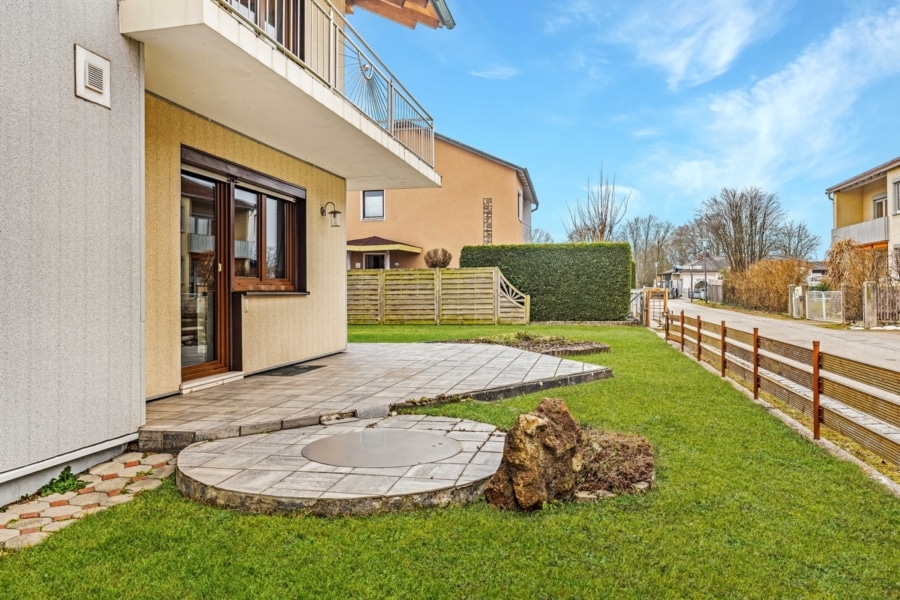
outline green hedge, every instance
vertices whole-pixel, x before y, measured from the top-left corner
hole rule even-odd
[[[631,250],[628,243],[603,243],[466,246],[461,250],[460,267],[500,267],[501,271],[514,286],[531,297],[531,320],[536,321],[587,321],[620,320],[628,316],[630,297],[630,280],[632,276]]]

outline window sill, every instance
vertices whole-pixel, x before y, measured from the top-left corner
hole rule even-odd
[[[306,296],[310,295],[310,291],[281,291],[275,290],[271,291],[259,290],[233,290],[235,291],[232,293],[249,296]]]

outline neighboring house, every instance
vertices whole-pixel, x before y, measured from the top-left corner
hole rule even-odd
[[[538,200],[528,170],[442,135],[435,133],[435,168],[442,177],[442,187],[425,189],[384,189],[373,185],[357,192],[349,192],[347,196],[348,250],[348,268],[425,268],[424,253],[433,248],[445,248],[453,254],[452,267],[458,267],[462,246],[488,244],[518,244],[530,242],[531,212],[538,209]]]
[[[721,272],[730,267],[726,256],[710,256],[702,255],[695,260],[681,265],[676,265],[672,271],[670,278],[670,287],[678,289],[678,296],[689,297],[692,289],[697,297],[704,288],[715,286],[721,287],[723,282]]]
[[[391,76],[343,21],[344,0],[290,0],[271,4],[265,14],[256,14],[256,0],[77,0],[47,2],[7,0],[0,5],[0,251],[4,256],[0,273],[0,506],[32,491],[70,464],[75,472],[121,451],[145,422],[145,401],[346,349],[346,229],[332,227],[331,218],[345,212],[347,190],[436,187],[431,117],[396,82],[376,79]],[[404,110],[385,110],[387,99],[376,95],[389,87]],[[409,0],[419,8],[443,2]]]
[[[890,272],[897,274],[900,269],[900,156],[827,189],[826,193],[833,204],[833,217],[832,242],[842,239],[852,239],[861,247],[888,250]]]

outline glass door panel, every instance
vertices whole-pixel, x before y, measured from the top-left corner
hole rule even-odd
[[[219,345],[217,321],[218,303],[217,297],[219,262],[217,254],[217,234],[216,183],[196,176],[183,173],[181,183],[181,361],[183,369],[217,362],[220,358],[217,351]]]

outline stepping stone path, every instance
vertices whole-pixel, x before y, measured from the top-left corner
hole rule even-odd
[[[47,538],[50,534],[66,527],[86,516],[132,500],[137,493],[160,486],[163,480],[174,472],[176,459],[173,454],[132,452],[120,455],[111,461],[94,466],[85,474],[78,475],[79,479],[90,484],[76,492],[37,497],[0,509],[0,549],[14,550],[35,545]]]

